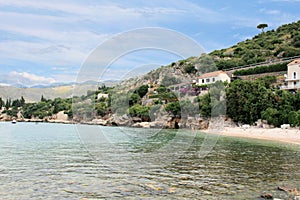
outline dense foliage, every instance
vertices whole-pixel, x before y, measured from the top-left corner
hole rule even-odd
[[[238,80],[230,84],[226,91],[227,99],[227,115],[235,121],[249,124],[253,124],[259,119],[264,119],[268,121],[268,123],[278,127],[282,124],[290,124],[294,126],[299,126],[300,124],[299,116],[300,110],[300,93],[295,94],[287,91],[274,89],[268,83],[263,80],[251,81],[242,81]]]
[[[42,98],[43,101],[42,101],[35,103],[26,103],[23,107],[22,113],[24,118],[29,118],[36,117],[40,119],[44,119],[43,118],[52,116],[53,114],[57,114],[58,112],[63,111],[71,117],[72,113],[71,109],[72,99],[68,99],[56,98],[53,100],[47,100]]]
[[[279,64],[270,65],[266,66],[263,66],[247,69],[238,70],[234,72],[234,75],[239,76],[249,75],[258,74],[266,73],[270,72],[274,72],[287,71],[287,64],[289,63],[281,63]]]

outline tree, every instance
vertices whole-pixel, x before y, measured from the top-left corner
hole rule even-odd
[[[23,96],[21,96],[20,102],[20,106],[24,106],[25,104],[25,100]]]
[[[5,103],[1,97],[0,98],[0,108],[1,110],[3,106],[4,108],[5,104]]]
[[[12,107],[15,107],[16,108],[21,106],[20,100],[18,99],[14,100],[12,102]]]
[[[184,70],[186,74],[187,73],[191,74],[192,73],[193,74],[197,72],[196,68],[194,68],[196,67],[190,64],[186,66],[185,66]]]
[[[268,27],[268,24],[260,24],[256,27],[259,29],[262,29],[262,32],[264,32],[264,28]]]
[[[172,102],[168,103],[165,107],[165,110],[170,113],[177,117],[181,117],[181,107],[179,101],[174,101],[176,102]]]
[[[262,112],[262,118],[266,120],[267,120],[268,123],[273,125],[277,127],[278,127],[283,123],[280,120],[280,116],[281,116],[280,112],[276,109],[272,108],[270,108],[266,109],[266,110]]]
[[[259,81],[242,81],[238,80],[231,83],[229,87],[226,91],[227,109],[227,115],[235,121],[249,124],[253,124],[256,120],[261,119],[261,112],[274,105],[274,95],[272,91],[266,88],[263,82]]]
[[[128,104],[129,102],[129,106],[133,106],[133,105],[138,103],[139,102],[141,98],[138,94],[134,93],[130,96],[129,100]]]
[[[41,102],[45,102],[46,100],[42,94],[41,98]]]
[[[210,117],[211,115],[211,99],[210,94],[205,94],[205,95],[197,97],[195,101],[196,101],[200,104],[199,105],[200,114],[205,117]]]
[[[296,111],[298,112],[294,111],[290,112],[289,115],[289,124],[290,124],[295,127],[296,126],[300,126],[300,110]]]
[[[96,110],[98,115],[102,117],[104,117],[108,112],[108,108],[106,102],[100,102],[96,104],[95,107]]]
[[[5,104],[5,108],[8,110],[11,106],[11,99],[7,99]]]
[[[141,98],[145,96],[147,94],[149,86],[147,85],[143,85],[139,87],[136,91],[136,92]]]
[[[141,121],[150,121],[150,118],[149,113],[150,107],[139,105],[141,104],[137,104],[129,108],[128,113],[129,113],[131,117],[139,117],[143,120]]]

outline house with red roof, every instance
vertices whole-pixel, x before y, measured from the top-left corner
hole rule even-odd
[[[231,80],[227,73],[224,73],[226,72],[219,70],[221,71],[216,71],[203,74],[200,77],[199,75],[199,80],[197,84],[198,85],[206,85],[214,83],[218,81],[225,82],[226,80],[229,84],[230,83],[230,79]]]

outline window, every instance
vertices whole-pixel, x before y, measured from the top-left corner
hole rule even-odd
[[[215,78],[213,78],[212,81],[215,82]]]
[[[293,79],[297,79],[297,73],[295,71],[293,74]]]
[[[210,81],[210,79],[206,79],[206,82],[209,83]]]
[[[294,84],[295,85],[298,83],[295,81]]]
[[[204,83],[204,79],[202,79],[202,83]]]

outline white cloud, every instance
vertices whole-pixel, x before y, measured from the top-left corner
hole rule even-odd
[[[29,1],[4,1],[0,1],[0,6],[9,6],[13,8],[8,11],[4,10],[0,11],[0,18],[7,19],[0,21],[0,31],[14,35],[7,40],[0,42],[1,59],[0,63],[5,64],[5,59],[12,59],[37,63],[54,66],[55,65],[59,67],[69,65],[75,65],[79,66],[93,49],[100,43],[112,35],[110,31],[111,27],[115,27],[115,31],[122,30],[126,30],[147,25],[146,20],[154,16],[172,15],[184,12],[183,10],[170,7],[144,7],[140,8],[127,6],[127,7],[111,3],[92,5],[84,5],[84,2],[80,3],[67,3],[66,1],[52,2],[37,1],[33,0]],[[58,13],[56,16],[52,13]],[[27,8],[29,11],[25,12]]]
[[[26,79],[32,82],[38,82],[49,83],[53,83],[56,81],[52,78],[47,78],[42,76],[38,76],[34,74],[32,74],[25,72],[19,72],[21,73],[14,71],[13,71],[9,74],[17,78],[21,78]]]
[[[42,66],[46,67],[44,76],[50,76],[62,80],[72,80],[74,76],[73,74],[68,75],[68,70],[76,71],[88,56],[90,52],[94,49],[101,43],[115,34],[137,28],[149,27],[161,27],[174,28],[180,31],[192,32],[192,34],[199,32],[206,32],[205,25],[209,24],[210,31],[225,33],[224,29],[218,29],[218,24],[227,25],[230,27],[236,26],[237,32],[241,34],[234,37],[241,38],[250,33],[240,33],[241,28],[255,28],[261,21],[261,16],[243,15],[233,12],[234,6],[219,2],[215,8],[205,3],[194,2],[187,0],[167,0],[163,1],[159,0],[146,1],[134,0],[126,2],[119,0],[110,1],[102,0],[92,1],[72,0],[55,0],[51,1],[29,0],[20,0],[8,1],[0,0],[0,18],[5,20],[0,21],[0,66],[7,66],[8,60],[17,61],[15,68],[10,70],[19,71],[18,67],[24,63],[35,63],[35,66]],[[279,8],[269,7],[265,7],[269,9],[261,9],[258,14],[269,14],[263,23],[268,23],[270,28],[280,24],[292,21],[295,17],[291,14],[287,14]],[[222,47],[224,42],[216,41],[210,36],[201,35],[202,40],[215,42],[208,45],[209,50],[216,49]],[[278,0],[276,1],[295,2],[299,2],[299,0]],[[34,70],[29,64],[27,72],[34,72]],[[3,35],[9,35],[3,39],[1,37]],[[211,24],[215,25],[216,29],[212,28]]]
[[[54,83],[57,81],[53,78],[51,78],[42,76],[38,76],[38,75],[26,72],[21,72],[11,71],[10,73],[6,74],[2,74],[0,82],[4,84],[13,85],[19,84],[20,85],[31,86],[40,84],[44,84],[45,85]]]
[[[276,15],[280,15],[281,13],[281,11],[277,10],[270,10],[263,8],[264,9],[260,9],[260,12],[265,14]]]

